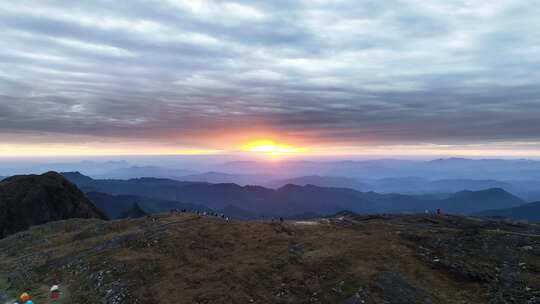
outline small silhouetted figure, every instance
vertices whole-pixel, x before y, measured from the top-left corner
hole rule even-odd
[[[283,217],[280,217],[279,220],[280,222],[284,222],[284,221]]]
[[[58,300],[60,296],[60,290],[58,285],[53,285],[50,289],[50,296],[52,300]]]
[[[437,215],[442,215],[442,212],[440,208],[438,208],[437,211]]]

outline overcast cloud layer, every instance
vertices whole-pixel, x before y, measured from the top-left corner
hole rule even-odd
[[[376,142],[387,144],[416,143],[463,144],[504,141],[540,142],[540,6],[530,1],[426,1],[422,0],[384,1],[196,1],[192,0],[146,1],[141,0],[119,1],[22,1],[3,1],[0,11],[0,136],[5,141],[24,141],[24,135],[34,135],[33,140],[46,141],[50,138],[75,135],[114,139],[137,139],[178,144],[199,144],[213,134],[259,128],[310,140],[357,144]]]

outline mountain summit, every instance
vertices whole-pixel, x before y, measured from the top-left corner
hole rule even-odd
[[[97,303],[182,304],[254,303],[261,304],[291,303],[348,304],[360,303],[441,304],[472,303],[482,304],[509,303],[539,303],[540,293],[539,225],[533,225],[447,215],[359,215],[342,211],[337,217],[296,221],[227,221],[221,218],[190,213],[167,213],[141,218],[110,221],[73,219],[60,223],[50,223],[20,234],[16,234],[0,240],[0,300],[3,293],[14,298],[22,290],[29,290],[37,303],[50,303],[42,290],[47,290],[52,274],[61,279],[62,296],[61,303],[93,304]],[[2,288],[2,273],[8,283]]]
[[[106,219],[105,215],[91,203],[77,187],[66,179],[61,175],[55,172],[50,172],[40,175],[23,175],[10,177],[0,182],[0,238],[4,237],[9,234],[24,230],[33,225],[38,225],[52,221],[73,218],[91,218]]]

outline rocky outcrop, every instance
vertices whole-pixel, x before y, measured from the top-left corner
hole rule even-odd
[[[91,203],[77,187],[68,181],[61,175],[55,172],[49,172],[41,175],[23,175],[10,177],[0,182],[0,238],[4,237],[10,234],[27,229],[31,226],[58,220],[73,218],[91,218],[106,219],[105,215]]]

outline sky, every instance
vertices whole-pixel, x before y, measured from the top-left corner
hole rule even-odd
[[[213,1],[180,0],[80,1],[63,0],[39,1],[3,1],[0,10],[0,156],[37,155],[223,154],[241,151],[248,153],[340,155],[428,155],[540,157],[540,7],[532,1],[511,0],[477,1],[431,0],[341,1],[337,0]]]

